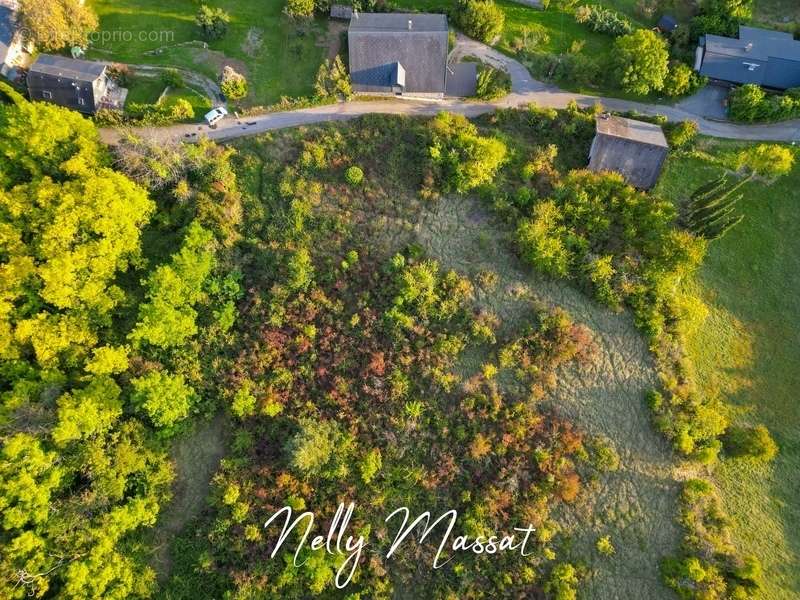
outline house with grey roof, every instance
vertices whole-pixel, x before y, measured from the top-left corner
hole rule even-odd
[[[796,41],[791,34],[783,32],[752,27],[740,26],[738,38],[731,38],[714,35],[706,35],[701,37],[696,56],[695,70],[715,81],[730,84],[756,84],[770,89],[781,90],[800,86],[800,41]]]
[[[118,87],[108,76],[105,63],[41,54],[30,67],[27,78],[27,83],[30,99],[47,101],[91,115],[101,108],[122,109],[128,90]]]
[[[667,141],[660,126],[641,121],[603,114],[596,117],[596,135],[591,146],[588,169],[596,172],[609,171],[620,173],[633,187],[645,190],[651,189],[657,182],[669,149]]]
[[[354,10],[348,30],[349,68],[352,86],[355,93],[442,98],[446,89],[448,42],[447,16],[439,14],[377,13],[360,13]]]
[[[18,29],[16,20],[17,8],[16,0],[0,0],[0,75],[7,76],[18,60],[24,50],[22,35]]]

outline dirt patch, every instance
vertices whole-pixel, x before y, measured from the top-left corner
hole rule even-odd
[[[253,27],[248,30],[245,39],[241,46],[242,51],[249,56],[256,57],[259,53],[263,45],[263,31],[259,28]]]
[[[239,73],[248,76],[249,72],[246,63],[240,60],[230,58],[222,52],[208,49],[195,47],[191,49],[192,60],[198,64],[210,66],[216,73],[221,73],[225,66],[231,66]]]
[[[432,257],[478,282],[486,279],[486,271],[497,275],[493,286],[476,285],[478,305],[500,316],[505,331],[517,330],[529,313],[529,298],[533,296],[548,305],[559,306],[569,311],[573,318],[591,328],[600,351],[591,365],[571,368],[560,374],[558,388],[547,401],[589,433],[611,439],[622,460],[619,471],[607,475],[590,485],[579,504],[561,509],[559,519],[566,535],[572,540],[571,558],[587,561],[593,575],[584,590],[587,598],[673,598],[672,594],[661,584],[658,568],[660,558],[677,550],[680,534],[676,524],[678,486],[668,446],[651,425],[649,412],[643,401],[644,392],[652,386],[656,377],[647,347],[628,314],[616,314],[594,303],[590,298],[562,282],[543,278],[521,263],[513,253],[506,232],[494,224],[476,200],[444,199],[423,215],[417,230],[418,240]],[[601,558],[593,547],[598,537],[609,534],[617,552],[612,558]],[[476,369],[484,357],[474,356],[466,369]]]
[[[206,506],[210,488],[210,481],[226,451],[228,436],[228,425],[225,416],[219,413],[213,420],[201,424],[190,434],[175,443],[172,454],[176,475],[173,485],[173,498],[161,514],[154,533],[154,544],[155,552],[153,563],[160,580],[166,579],[170,573],[172,563],[169,551],[171,541],[191,519],[201,513]]]
[[[340,52],[342,48],[343,33],[347,30],[348,24],[343,22],[335,21],[330,21],[328,25],[327,31],[320,35],[315,46],[327,48],[326,57],[329,60],[333,60]]]

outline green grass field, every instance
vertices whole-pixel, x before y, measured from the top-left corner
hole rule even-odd
[[[126,99],[126,103],[151,104],[156,103],[165,88],[165,83],[158,77],[132,76],[128,85],[128,95]]]
[[[227,34],[220,40],[210,42],[207,50],[198,42],[203,39],[193,20],[200,4],[191,0],[176,0],[166,3],[155,0],[90,0],[99,17],[100,28],[88,53],[90,58],[138,64],[170,65],[189,68],[217,80],[223,66],[228,64],[246,74],[250,83],[250,94],[243,104],[248,105],[272,104],[284,96],[294,97],[308,95],[312,90],[316,72],[326,53],[327,28],[324,21],[294,22],[282,15],[284,0],[268,0],[257,3],[248,0],[212,1],[208,4],[222,6],[232,17]],[[159,55],[151,53],[161,48]]]
[[[800,431],[800,406],[797,399],[800,380],[800,238],[796,229],[800,216],[800,165],[790,175],[769,186],[754,181],[743,188],[744,197],[737,209],[745,216],[744,221],[711,246],[704,264],[691,288],[709,304],[711,312],[705,323],[690,336],[689,351],[697,366],[699,379],[709,393],[725,394],[735,409],[734,421],[745,423],[763,422],[770,428],[782,451],[773,465],[765,466],[750,462],[723,460],[715,475],[733,523],[734,537],[744,551],[760,557],[764,565],[765,583],[762,598],[776,600],[800,597]],[[671,160],[662,178],[661,191],[676,199],[723,170],[713,159],[679,158]],[[739,146],[733,142],[703,141],[703,145],[709,153],[721,158]]]
[[[211,103],[209,99],[199,92],[191,88],[185,87],[177,89],[170,89],[161,101],[167,105],[171,105],[179,99],[187,100],[192,106],[195,116],[195,120],[202,120],[203,115],[211,109]]]

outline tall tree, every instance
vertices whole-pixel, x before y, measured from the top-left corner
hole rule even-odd
[[[80,0],[20,0],[19,11],[22,27],[26,34],[27,40],[33,43],[38,50],[53,51],[60,50],[68,46],[78,46],[85,47],[88,43],[89,34],[98,28],[98,20],[96,15],[86,3]]]
[[[70,111],[39,103],[29,103],[11,93],[14,102],[0,106],[0,153],[5,159],[0,166],[0,231],[6,246],[4,264],[0,265],[0,277],[4,284],[0,293],[0,357],[17,359],[32,350],[41,364],[53,366],[61,357],[72,362],[96,342],[96,326],[107,323],[111,311],[122,298],[122,291],[112,283],[114,278],[139,256],[141,229],[155,208],[147,193],[123,175],[112,170],[93,125]]]

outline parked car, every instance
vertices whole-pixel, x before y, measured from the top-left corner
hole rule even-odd
[[[212,109],[212,110],[205,114],[204,118],[206,122],[210,127],[214,128],[218,122],[228,115],[228,111],[223,107],[220,106]]]

